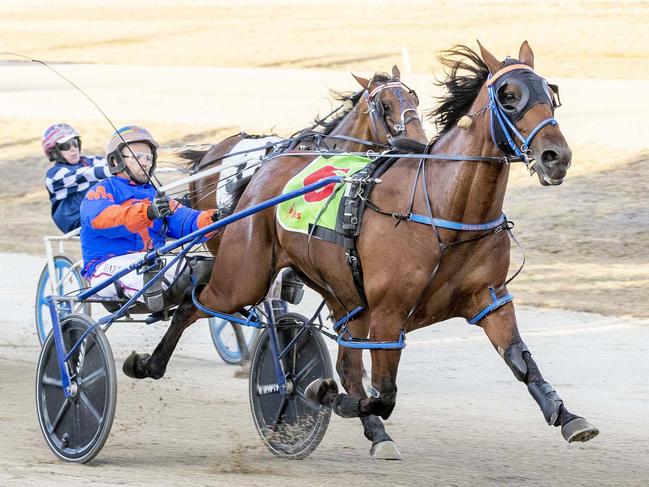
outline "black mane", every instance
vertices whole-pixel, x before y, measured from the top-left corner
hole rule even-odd
[[[455,126],[460,117],[466,114],[476,98],[482,86],[486,81],[489,73],[489,69],[477,53],[467,46],[463,45],[456,45],[451,48],[442,52],[438,58],[445,68],[446,78],[435,82],[436,86],[445,86],[447,93],[443,96],[435,98],[439,103],[438,107],[430,111],[427,116],[434,122],[438,130],[435,140]],[[461,70],[469,73],[460,75]]]

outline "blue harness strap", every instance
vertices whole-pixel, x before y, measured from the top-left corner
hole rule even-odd
[[[464,231],[484,231],[493,229],[498,227],[505,223],[507,219],[505,215],[503,214],[495,220],[481,224],[470,224],[429,217],[424,215],[410,213],[407,219],[414,222],[453,230]]]
[[[358,349],[367,349],[371,350],[376,349],[402,349],[406,347],[405,338],[406,334],[404,330],[401,330],[398,340],[390,342],[384,341],[372,341],[368,339],[360,338],[354,338],[351,334],[347,327],[352,318],[367,309],[363,307],[356,307],[341,318],[332,326],[335,332],[341,331],[335,341],[340,345],[344,347]]]
[[[405,331],[401,330],[398,341],[391,342],[377,341],[372,341],[368,339],[363,339],[357,338],[347,339],[343,338],[345,331],[336,340],[339,345],[349,348],[374,350],[379,349],[387,349],[391,350],[400,349],[404,349],[406,345],[405,340]]]
[[[486,316],[492,312],[513,300],[513,296],[508,293],[502,297],[498,298],[494,289],[490,286],[489,292],[492,299],[492,303],[491,303],[482,310],[467,321],[470,324],[476,324]]]

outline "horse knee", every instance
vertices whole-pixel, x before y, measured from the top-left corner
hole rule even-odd
[[[362,416],[371,415],[379,416],[385,420],[389,418],[396,404],[396,398],[397,392],[396,385],[393,391],[379,393],[378,395],[360,400],[359,409]]]

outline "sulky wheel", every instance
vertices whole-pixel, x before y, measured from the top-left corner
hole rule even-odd
[[[249,389],[250,404],[256,428],[267,446],[274,454],[285,458],[300,459],[309,455],[319,444],[327,430],[331,414],[331,409],[314,403],[305,398],[304,393],[305,388],[316,379],[333,377],[331,361],[328,349],[320,333],[312,329],[305,330],[301,326],[309,320],[297,313],[289,313],[278,319],[276,329],[280,354],[300,331],[304,330],[299,339],[281,361],[287,381],[288,395],[283,395],[279,393],[275,368],[276,357],[272,353],[270,338],[271,328],[265,329],[259,336],[251,352],[251,365]]]
[[[112,352],[108,341],[103,331],[97,326],[84,340],[67,362],[72,384],[72,396],[66,398],[64,394],[54,338],[54,333],[50,334],[41,350],[36,375],[36,400],[38,417],[41,430],[49,447],[58,458],[70,462],[85,463],[93,459],[102,448],[109,434],[115,413],[116,395],[116,375]],[[70,350],[86,330],[94,324],[92,319],[83,315],[72,314],[63,318],[61,324],[65,353]]]
[[[48,265],[45,265],[42,271],[38,282],[35,300],[35,320],[39,342],[43,345],[52,327],[49,309],[45,300],[52,292]],[[86,282],[70,258],[63,255],[55,255],[53,259],[56,279],[59,284],[55,290],[55,294],[62,295],[68,294],[86,287]],[[72,304],[68,302],[59,303],[59,313],[63,316],[72,313]],[[84,304],[81,308],[83,313],[89,315],[90,313],[90,304]]]
[[[243,326],[220,318],[213,317],[208,319],[209,323],[211,337],[218,354],[228,364],[239,365],[242,361],[242,356],[239,344],[239,340],[244,339],[249,352],[258,332],[257,328],[247,326]]]

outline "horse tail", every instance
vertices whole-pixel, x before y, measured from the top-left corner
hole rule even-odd
[[[201,151],[202,150],[195,150],[189,149],[179,153],[179,156],[187,161],[189,166],[192,171],[196,170],[206,154],[208,153],[210,149]]]

